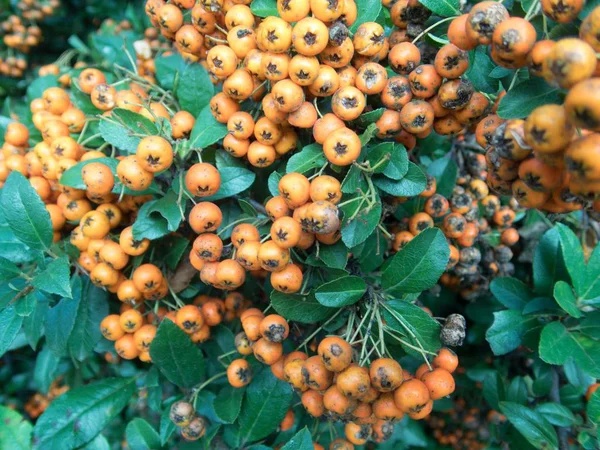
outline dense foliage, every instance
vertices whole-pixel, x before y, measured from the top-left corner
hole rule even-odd
[[[0,396],[0,450],[20,448],[152,449],[171,448],[244,449],[460,448],[598,448],[600,355],[600,184],[599,99],[600,5],[580,0],[531,0],[475,3],[450,0],[149,0],[144,4],[23,0],[1,9],[0,90]]]

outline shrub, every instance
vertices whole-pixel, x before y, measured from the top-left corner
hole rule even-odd
[[[207,448],[350,449],[355,448],[596,448],[600,416],[598,318],[600,255],[597,83],[598,6],[570,0],[463,4],[453,0],[229,1],[148,0],[144,5],[117,12],[86,38],[69,38],[72,48],[30,77],[25,94],[4,100],[0,165],[0,314],[1,448]],[[10,17],[4,30],[9,48],[22,30],[20,21]],[[22,3],[22,21],[46,5]]]

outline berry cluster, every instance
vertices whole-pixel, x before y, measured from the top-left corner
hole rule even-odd
[[[558,41],[544,40],[536,41],[536,30],[528,20],[531,10],[525,18],[512,17],[501,3],[485,1],[475,5],[470,12],[454,19],[448,31],[449,40],[462,50],[470,50],[479,45],[490,45],[492,59],[500,66],[510,69],[528,68],[531,75],[544,78],[550,84],[568,91],[563,105],[550,104],[537,107],[525,120],[517,119],[503,120],[495,114],[489,115],[477,126],[477,141],[487,151],[488,183],[495,190],[504,195],[513,195],[523,207],[540,209],[555,213],[566,213],[584,208],[598,210],[600,206],[596,201],[600,190],[598,186],[600,167],[597,161],[598,136],[594,133],[600,129],[600,116],[596,106],[600,84],[596,54],[600,48],[596,32],[600,18],[600,8],[593,10],[582,23],[579,38],[565,38]],[[576,19],[583,6],[583,2],[565,2],[541,1],[543,15],[559,23],[568,23]]]
[[[37,25],[47,17],[53,15],[56,9],[60,7],[60,0],[39,1],[35,1],[24,1],[16,3],[19,15],[10,15],[0,23],[0,35],[2,38],[2,42],[7,49],[0,52],[0,75],[8,76],[14,78],[21,78],[28,66],[26,55],[30,53],[32,49],[40,44],[43,38],[41,28]]]
[[[47,395],[39,392],[32,395],[24,406],[25,412],[33,419],[37,418],[45,411],[52,401],[69,390],[70,388],[60,377],[51,382]]]
[[[265,316],[259,309],[251,308],[240,316],[243,329],[235,338],[236,349],[242,356],[254,355],[257,360],[269,366],[274,376],[291,384],[301,397],[301,402],[308,413],[315,418],[326,417],[330,420],[344,422],[346,440],[340,439],[329,448],[351,448],[355,445],[363,445],[369,440],[383,443],[393,432],[395,423],[406,415],[415,420],[423,419],[431,413],[434,401],[451,394],[456,387],[452,374],[458,366],[458,357],[448,348],[441,349],[431,362],[426,361],[416,372],[414,376],[402,368],[398,362],[390,358],[376,358],[367,366],[356,363],[353,346],[340,336],[328,336],[320,341],[313,356],[297,350],[285,355],[282,342],[289,336],[289,325],[284,318],[276,314]],[[241,358],[230,362],[227,371],[228,382],[234,387],[241,388],[252,381],[252,368],[247,360]],[[287,415],[282,424],[282,428],[290,419]]]
[[[449,198],[437,192],[436,178],[429,176],[427,188],[419,195],[418,201],[407,204],[405,199],[400,199],[401,211],[407,214],[391,228],[394,232],[392,250],[399,251],[418,234],[427,228],[436,227],[440,228],[448,240],[450,251],[450,258],[446,272],[439,281],[443,285],[457,290],[466,298],[473,298],[489,288],[489,281],[495,276],[511,276],[514,272],[514,266],[511,262],[513,255],[512,249],[520,240],[519,231],[513,226],[517,216],[513,201],[502,204],[501,198],[491,193],[485,181],[487,175],[484,155],[465,151],[463,155],[464,160],[462,171]]]

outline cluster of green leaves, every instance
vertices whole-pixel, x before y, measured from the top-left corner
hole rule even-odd
[[[486,338],[495,354],[500,356],[512,354],[523,346],[533,351],[533,376],[520,376],[512,378],[507,388],[503,379],[495,371],[485,379],[484,394],[492,407],[501,411],[528,442],[536,448],[558,447],[557,433],[553,427],[579,427],[578,442],[585,448],[595,448],[598,444],[595,437],[586,430],[581,396],[600,374],[600,313],[598,309],[600,294],[600,246],[596,247],[586,263],[580,241],[574,232],[565,225],[558,223],[541,237],[533,255],[533,287],[516,278],[497,278],[491,282],[491,290],[496,300],[506,308],[495,312],[493,323],[486,333]],[[598,427],[598,395],[594,394],[587,406],[587,427]],[[559,385],[563,376],[569,384]]]

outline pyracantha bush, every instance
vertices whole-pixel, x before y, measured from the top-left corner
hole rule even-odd
[[[103,22],[84,39],[74,36],[64,54],[27,81],[26,95],[5,98],[2,108],[0,170],[0,316],[1,448],[210,448],[221,449],[486,448],[598,448],[600,355],[598,301],[600,297],[600,140],[598,63],[600,7],[577,0],[461,3],[454,0],[149,0]],[[47,15],[59,5],[22,1],[19,14],[2,23],[5,45],[26,53],[34,46],[35,14]]]

